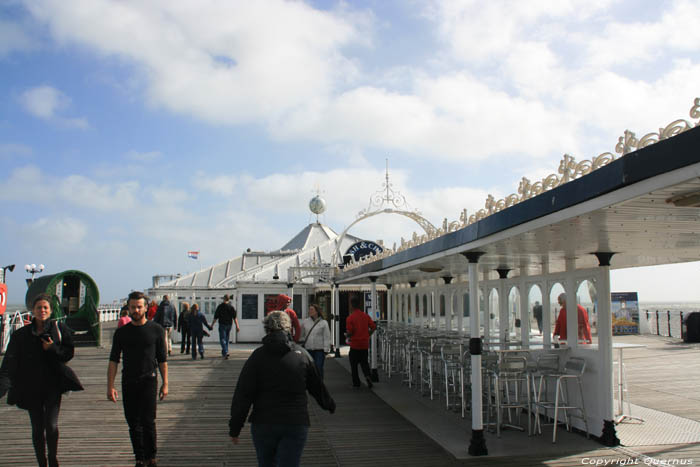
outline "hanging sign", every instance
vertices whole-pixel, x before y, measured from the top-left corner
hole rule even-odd
[[[7,287],[5,283],[0,283],[0,315],[4,314],[6,310],[7,302]]]
[[[355,261],[359,261],[363,257],[371,255],[378,254],[383,252],[383,248],[375,242],[367,241],[359,241],[350,246],[344,255],[352,255]]]

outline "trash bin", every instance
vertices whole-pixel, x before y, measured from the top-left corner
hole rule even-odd
[[[684,317],[681,329],[682,333],[682,338],[684,342],[700,342],[700,312],[693,312]]]

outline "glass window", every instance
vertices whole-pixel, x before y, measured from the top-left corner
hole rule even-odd
[[[241,315],[242,319],[258,319],[258,294],[243,294],[241,298],[242,302],[241,309],[242,307]]]

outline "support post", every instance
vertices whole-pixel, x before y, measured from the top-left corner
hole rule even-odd
[[[445,330],[449,332],[452,330],[452,316],[453,310],[452,291],[449,286],[453,280],[452,276],[442,276],[445,286],[444,300],[445,304]]]
[[[371,339],[371,378],[373,382],[379,382],[377,366],[377,334],[372,332]],[[376,285],[377,277],[375,276],[370,276],[369,278],[371,282],[371,307],[374,317],[370,316],[375,322],[378,315],[377,305],[378,305]]]
[[[339,307],[340,303],[339,296],[339,286],[337,283],[333,283],[334,286],[333,291],[333,298],[334,296],[333,304],[334,304],[332,313],[334,317],[334,331],[336,344],[335,349],[335,358],[341,358],[340,347],[340,322]]]
[[[500,268],[496,270],[498,272],[500,281],[499,282],[499,342],[505,342],[510,340],[510,332],[508,314],[508,292],[506,289],[505,281],[510,270],[505,268]]]
[[[387,327],[390,327],[393,321],[392,319],[393,307],[393,301],[392,284],[388,283],[384,285],[387,289]]]
[[[469,346],[471,361],[471,369],[472,403],[471,407],[472,419],[472,433],[468,451],[470,455],[475,456],[488,455],[484,434],[482,406],[482,372],[481,365],[482,343],[480,335],[478,287],[478,262],[483,252],[468,252],[463,254],[469,261],[468,269],[469,275],[470,305],[470,320],[471,336]]]
[[[614,415],[613,363],[612,330],[612,317],[610,287],[610,261],[614,253],[600,252],[595,254],[598,259],[601,272],[599,281],[597,285],[598,335],[599,356],[601,364],[600,373],[600,381],[603,404],[603,428],[600,440],[606,446],[620,446],[620,441],[616,434]]]
[[[573,274],[575,271],[575,259],[568,258],[565,260],[566,266],[566,274],[564,282],[564,286],[566,295],[566,308],[567,312],[566,321],[567,338],[566,345],[575,350],[578,346],[578,305],[576,295],[576,281]]]

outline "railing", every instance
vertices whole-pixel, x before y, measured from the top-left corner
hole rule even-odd
[[[690,313],[690,311],[666,310],[646,310],[646,317],[650,334],[667,337],[682,338],[682,331],[681,331],[683,319]]]
[[[18,311],[11,313],[6,313],[0,316],[0,353],[4,353],[9,343],[10,336],[15,330],[24,326],[31,318],[31,312],[23,312]]]
[[[101,305],[98,307],[98,311],[100,318],[100,322],[118,321],[120,315],[121,307],[116,307],[109,305]]]

